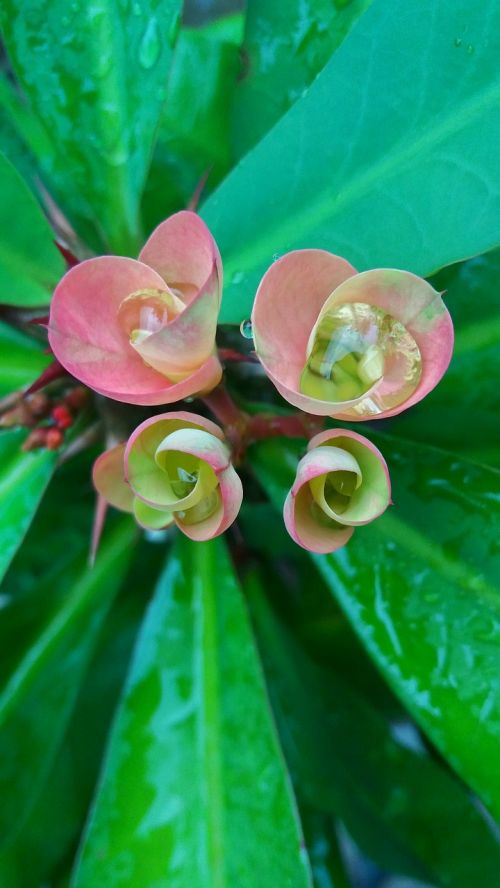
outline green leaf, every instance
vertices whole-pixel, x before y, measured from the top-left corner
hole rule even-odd
[[[141,3],[118,4],[109,0],[97,0],[91,4],[78,0],[69,7],[65,0],[56,0],[48,7],[40,0],[29,0],[20,6],[15,0],[8,0],[2,6],[0,17],[7,49],[18,79],[52,139],[55,162],[45,171],[62,205],[73,219],[83,223],[83,232],[88,235],[96,226],[104,244],[114,251],[135,253],[140,243],[138,207],[166,88],[166,79],[180,11],[180,0],[147,0]]]
[[[241,156],[254,146],[303,93],[343,40],[354,23],[370,4],[372,0],[281,0],[270,3],[265,0],[248,0],[243,53],[243,72],[235,95],[234,122],[234,140],[237,156]]]
[[[276,886],[276,873],[283,888],[310,886],[308,868],[300,849],[300,835],[285,770],[269,713],[260,669],[243,602],[222,540],[195,544],[179,536],[146,617],[112,734],[99,790],[74,882],[75,888],[104,883],[111,888],[141,884],[160,886],[187,885],[191,888]]]
[[[348,545],[332,555],[313,558],[367,650],[399,698],[456,771],[468,782],[497,817],[500,813],[500,771],[497,766],[500,731],[500,681],[498,671],[498,648],[500,641],[500,594],[497,583],[500,570],[500,553],[498,548],[499,506],[499,473],[436,449],[365,430],[385,455],[390,469],[395,506],[369,526],[358,528]],[[303,444],[280,440],[253,447],[253,465],[271,497],[281,506],[291,483]]]
[[[75,702],[73,714],[40,794],[23,828],[0,853],[0,884],[5,888],[37,888],[42,884],[59,884],[56,880],[62,869],[67,869],[75,853],[95,787],[111,718],[120,693],[137,630],[145,607],[145,592],[152,588],[159,560],[164,561],[163,547],[142,542],[135,548],[133,564],[100,632],[93,658]],[[65,564],[62,564],[52,583],[64,587]],[[38,590],[34,585],[30,593],[37,596]],[[31,597],[23,603],[31,608]],[[71,518],[76,514],[72,508]]]
[[[500,389],[498,382],[500,376],[500,290],[498,283],[500,276],[500,249],[442,271],[433,282],[437,289],[445,291],[445,300],[452,315],[456,331],[455,347],[451,365],[438,387],[414,409],[397,417],[397,431],[408,438],[429,442],[488,464],[500,466]]]
[[[201,28],[182,28],[174,52],[168,83],[165,107],[161,120],[156,147],[143,199],[143,212],[147,228],[151,229],[171,213],[188,205],[202,176],[208,175],[204,190],[211,190],[228,171],[232,159],[230,147],[230,109],[238,69],[240,36],[242,15],[233,15]]]
[[[51,290],[64,272],[64,262],[54,243],[54,233],[32,194],[14,167],[4,156],[0,154],[0,190],[3,198],[0,204],[0,303],[21,306],[39,306],[49,304]]]
[[[500,243],[500,193],[496,185],[500,172],[500,86],[496,72],[500,46],[500,5],[493,0],[471,7],[469,0],[457,0],[452,6],[445,0],[410,0],[402,6],[398,0],[375,0],[306,93],[247,157],[234,170],[204,205],[202,213],[217,239],[222,252],[228,284],[221,311],[221,323],[237,323],[249,315],[258,280],[277,255],[296,248],[324,248],[346,257],[359,270],[375,267],[401,267],[425,276],[442,266],[485,251]]]
[[[21,452],[21,446],[26,437],[26,430],[0,431],[0,499],[2,506],[0,525],[0,581],[3,576],[18,547],[21,543],[35,513],[54,468],[56,457],[55,453],[44,450],[27,453]]]
[[[51,358],[43,352],[43,344],[26,336],[9,325],[0,321],[0,349],[2,358],[0,368],[0,397],[15,391],[23,389],[31,384],[42,372],[50,362]]]
[[[10,160],[32,189],[36,191],[36,181],[41,173],[30,147],[34,140],[37,147],[36,155],[41,156],[43,149],[43,144],[49,144],[49,151],[51,147],[42,128],[5,73],[0,75],[0,152]]]
[[[0,792],[3,802],[0,818],[0,831],[3,843],[18,832],[35,801],[56,755],[103,621],[110,607],[127,566],[135,531],[130,520],[126,518],[106,538],[94,568],[89,570],[84,561],[76,584],[69,589],[63,605],[55,611],[32,646],[28,650],[11,676],[0,698]]]
[[[247,587],[282,743],[299,796],[310,807],[339,816],[355,840],[370,857],[387,870],[405,873],[452,888],[470,888],[471,884],[487,888],[495,881],[498,859],[498,844],[465,788],[421,748],[417,751],[400,743],[396,729],[343,679],[313,662],[271,611],[258,573],[254,572],[248,578]]]

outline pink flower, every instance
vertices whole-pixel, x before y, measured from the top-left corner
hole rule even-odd
[[[391,489],[387,465],[381,453],[372,443],[362,436],[349,430],[336,429],[323,431],[310,440],[307,453],[299,462],[295,481],[287,497],[284,508],[284,520],[288,531],[294,541],[307,550],[319,553],[330,553],[343,546],[352,535],[356,526],[369,523],[382,514],[390,503]]]
[[[392,416],[418,402],[436,386],[449,364],[453,347],[453,328],[451,318],[439,294],[424,280],[408,272],[392,269],[378,269],[359,273],[345,260],[323,250],[307,249],[288,253],[270,267],[260,283],[253,308],[252,323],[256,351],[269,377],[284,398],[306,412],[349,420],[362,420]]]
[[[111,398],[133,404],[152,405],[170,403],[189,396],[211,390],[221,379],[221,369],[215,350],[215,336],[222,289],[222,270],[220,257],[216,244],[204,222],[194,212],[182,211],[161,223],[152,234],[136,260],[126,257],[104,256],[83,261],[67,272],[56,288],[51,305],[49,325],[49,343],[56,358],[71,374],[97,392]]]
[[[186,412],[172,412],[155,416],[142,423],[132,434],[126,444],[121,444],[103,453],[94,464],[93,479],[97,492],[110,504],[123,511],[133,513],[139,525],[147,529],[160,529],[175,523],[183,533],[194,540],[208,540],[224,532],[236,518],[242,502],[242,487],[241,482],[231,463],[228,449],[224,443],[222,429],[204,417]]]

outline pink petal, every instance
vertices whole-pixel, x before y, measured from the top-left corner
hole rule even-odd
[[[94,463],[92,474],[93,483],[99,495],[103,497],[109,504],[122,511],[133,512],[133,502],[134,496],[128,484],[125,480],[124,465],[125,444],[120,444],[101,454]]]
[[[213,354],[202,366],[180,382],[173,383],[168,381],[165,377],[153,371],[160,383],[156,388],[141,394],[118,391],[106,391],[96,386],[92,386],[97,393],[122,402],[145,406],[154,406],[171,404],[189,397],[205,395],[217,386],[222,378],[222,368],[217,357]]]
[[[330,415],[332,403],[317,401],[298,392],[298,382],[306,361],[306,353],[309,336],[322,307],[335,288],[354,275],[356,271],[347,261],[324,250],[306,249],[291,252],[283,256],[270,267],[262,279],[257,292],[252,313],[252,326],[256,351],[267,373],[284,398],[301,409],[321,415]],[[324,403],[324,410],[320,411],[311,408]]]
[[[230,460],[229,450],[223,442],[217,437],[205,430],[184,427],[168,434],[159,445],[156,451],[156,459],[158,463],[159,454],[171,451],[188,453],[209,464],[217,475],[229,466]]]
[[[132,489],[146,502],[153,506],[168,507],[171,503],[171,489],[164,472],[160,469],[155,460],[157,450],[164,439],[175,431],[187,429],[202,429],[223,441],[223,432],[216,424],[201,416],[187,412],[180,411],[162,414],[150,418],[139,425],[131,435],[126,445],[124,457],[125,475]]]
[[[423,279],[409,272],[393,269],[375,269],[359,274],[340,285],[328,299],[323,307],[322,313],[339,305],[352,302],[362,302],[376,306],[400,321],[413,337],[419,348],[422,361],[422,374],[416,390],[405,402],[375,415],[377,419],[396,415],[424,398],[438,383],[447,369],[452,356],[454,337],[452,320],[439,294]],[[365,421],[374,418],[369,416],[360,416],[350,408],[351,402],[334,405],[330,415],[347,420]],[[374,385],[370,391],[377,390],[383,382]],[[360,400],[364,400],[370,393],[366,393]]]
[[[205,287],[215,268],[218,281],[218,296],[219,304],[222,287],[222,264],[217,246],[207,226],[196,213],[189,211],[181,211],[165,220],[154,230],[139,255],[139,259],[154,269],[170,287],[180,290],[188,303],[198,292]]]
[[[347,526],[340,526],[336,528],[324,527],[316,521],[310,511],[313,500],[309,487],[306,485],[301,487],[295,495],[290,491],[286,499],[283,513],[285,525],[289,534],[296,543],[307,550],[321,554],[333,552],[347,543],[354,531],[353,527]]]
[[[118,323],[117,314],[122,301],[134,291],[142,289],[167,289],[163,280],[154,270],[141,262],[124,257],[104,256],[84,261],[67,272],[55,290],[51,306],[48,333],[50,346],[60,363],[75,377],[99,393],[124,402],[151,406],[175,401],[213,388],[221,378],[220,364],[215,356],[210,356],[203,365],[181,382],[173,384],[161,374],[146,365],[141,357],[130,345],[128,336]]]
[[[214,350],[220,299],[217,272],[214,264],[211,275],[197,294],[180,314],[162,329],[151,335],[141,343],[134,346],[143,359],[158,371],[167,375],[191,373],[209,358]]]
[[[391,483],[387,464],[380,450],[365,437],[353,431],[345,429],[328,429],[313,437],[308,444],[308,455],[316,454],[315,464],[317,464],[317,455],[321,453],[321,448],[325,446],[329,451],[332,447],[341,449],[355,458],[361,471],[362,483],[352,497],[348,512],[338,518],[339,522],[355,526],[367,524],[382,514],[391,502]]]
[[[295,496],[302,486],[315,478],[332,471],[348,471],[357,473],[358,467],[356,460],[350,453],[336,446],[330,446],[322,449],[318,448],[308,451],[298,464],[296,477],[292,488],[292,492]]]
[[[242,503],[243,493],[241,481],[233,467],[229,465],[219,476],[219,483],[220,503],[218,509],[204,521],[195,524],[185,525],[174,512],[174,520],[183,533],[193,540],[200,541],[211,539],[225,532],[237,517]]]

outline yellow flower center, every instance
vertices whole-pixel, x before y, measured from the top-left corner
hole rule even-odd
[[[185,306],[174,292],[151,288],[138,290],[129,295],[122,301],[118,310],[118,322],[121,328],[126,333],[132,345],[138,345],[154,333],[158,332],[177,316]]]

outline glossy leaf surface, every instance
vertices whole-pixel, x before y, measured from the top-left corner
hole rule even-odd
[[[300,850],[300,838],[290,789],[269,713],[260,669],[242,598],[222,541],[196,544],[178,537],[145,619],[112,734],[100,787],[74,882],[76,888],[105,882],[110,888],[140,884],[160,886],[203,888],[229,885],[275,887],[277,871],[283,888],[304,888],[310,884],[307,866]]]
[[[44,353],[42,344],[33,339],[29,338],[12,327],[0,321],[0,351],[1,355],[0,374],[0,397],[14,391],[20,390],[29,385],[37,378],[50,362],[50,357]]]
[[[436,276],[433,283],[438,290],[445,291],[444,298],[452,316],[456,331],[455,345],[451,365],[437,388],[417,407],[400,415],[394,425],[400,435],[446,448],[454,452],[462,452],[477,461],[500,467],[500,346],[500,290],[498,283],[500,276],[500,251],[496,250],[446,269]]]
[[[0,818],[2,841],[6,841],[20,829],[33,804],[56,755],[104,618],[110,607],[126,568],[135,530],[129,519],[121,522],[103,543],[100,554],[93,569],[89,569],[85,559],[75,583],[68,591],[64,602],[51,616],[8,680],[0,698],[0,787],[3,803]]]
[[[402,7],[398,0],[374,0],[304,96],[238,166],[204,205],[202,213],[221,247],[228,285],[222,307],[221,322],[237,323],[248,316],[260,277],[275,257],[295,248],[324,248],[345,257],[359,270],[375,267],[398,267],[426,276],[442,266],[488,250],[500,242],[500,198],[496,183],[499,174],[500,102],[497,62],[500,45],[500,6],[493,0],[472,8],[468,0],[459,0],[451,6],[446,0],[412,0]]]
[[[237,156],[241,156],[254,146],[304,92],[342,41],[356,20],[370,4],[371,0],[294,0],[251,0],[247,7],[241,76],[235,95],[233,119],[234,125],[234,142]]]
[[[357,530],[348,545],[333,555],[315,558],[317,565],[368,651],[399,698],[458,773],[474,788],[494,814],[500,814],[500,773],[497,756],[500,736],[500,684],[498,670],[500,599],[497,582],[500,570],[499,530],[500,526],[499,473],[433,448],[370,432],[370,439],[383,451],[391,474],[395,506],[372,524]],[[254,447],[253,462],[270,496],[281,506],[304,444],[281,440]]]
[[[56,453],[45,450],[23,453],[21,446],[26,437],[26,431],[16,429],[0,432],[0,498],[1,504],[0,535],[0,579],[1,579],[21,542],[32,520],[55,465]]]
[[[280,734],[300,799],[311,807],[340,817],[355,840],[371,858],[386,870],[403,873],[451,888],[468,888],[472,883],[487,888],[495,881],[498,857],[498,846],[490,828],[476,809],[466,789],[426,753],[408,725],[387,722],[368,701],[362,699],[348,681],[313,661],[271,611],[260,576],[255,572],[248,579],[247,587]],[[399,739],[406,732],[415,745],[412,749]]]
[[[77,696],[71,718],[42,789],[21,831],[0,852],[0,884],[5,888],[37,888],[41,881],[48,884],[55,882],[62,869],[66,869],[76,853],[79,837],[83,828],[99,771],[110,721],[120,693],[130,654],[145,603],[145,596],[138,593],[152,588],[151,580],[158,568],[159,557],[163,561],[163,547],[142,543],[134,549],[133,564],[107,617],[98,638],[95,652]],[[16,598],[21,599],[25,610],[38,612],[43,606],[39,598],[43,597],[50,602],[47,611],[54,607],[54,596],[47,582],[43,582],[41,590],[34,584],[22,594],[19,588]],[[51,577],[52,590],[56,589],[56,597],[64,593],[64,576],[70,574],[74,565],[81,568],[81,559],[64,559],[60,557]],[[80,527],[75,535],[75,528],[64,534],[66,547],[74,550],[79,536],[81,544],[87,542]],[[22,549],[36,548],[34,533]],[[16,582],[13,576],[10,584],[6,578],[5,588],[13,593]],[[71,518],[78,518],[79,504],[71,510]],[[17,573],[22,575],[22,566],[19,560]],[[67,472],[65,478],[66,486],[70,481]],[[46,500],[40,516],[45,513]]]
[[[147,0],[141,3],[79,0],[70,6],[62,0],[47,5],[39,0],[29,0],[21,5],[10,1],[3,4],[0,19],[9,56],[18,78],[53,142],[55,159],[46,172],[64,208],[77,223],[82,221],[86,234],[96,227],[103,243],[113,252],[137,252],[140,241],[138,207],[165,92],[166,79],[180,11],[180,0]]]
[[[231,15],[199,28],[182,27],[175,48],[167,88],[166,100],[160,123],[156,145],[142,203],[145,226],[148,231],[173,212],[189,204],[202,178],[206,177],[203,188],[204,195],[213,188],[229,170],[232,158],[230,139],[230,110],[238,71],[242,24],[242,15]]]
[[[6,158],[0,155],[0,190],[2,197],[0,204],[0,303],[18,306],[43,306],[49,303],[52,289],[64,272],[64,262],[54,243],[54,233],[32,194],[16,170]]]

